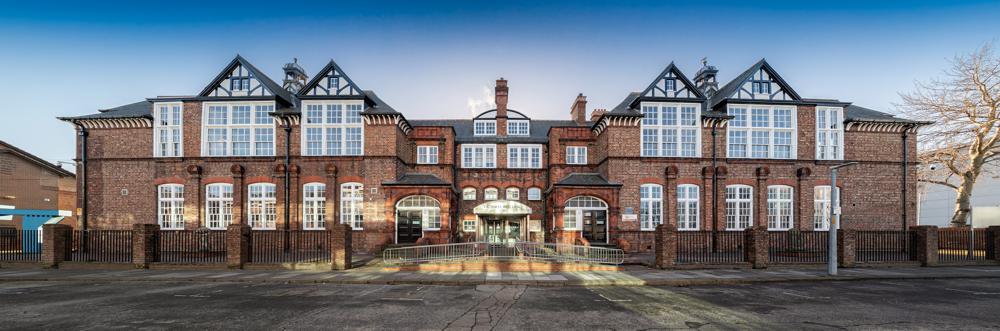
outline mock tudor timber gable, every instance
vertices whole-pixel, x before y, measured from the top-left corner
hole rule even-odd
[[[914,131],[927,123],[904,119],[839,100],[802,98],[763,58],[719,88],[716,78],[718,69],[705,63],[691,81],[672,61],[643,90],[629,93],[611,110],[595,109],[588,118],[584,94],[575,96],[567,119],[536,119],[508,107],[509,88],[505,79],[496,80],[496,108],[467,119],[410,119],[370,90],[363,90],[332,59],[310,79],[297,61],[283,65],[285,80],[280,85],[238,55],[205,87],[195,95],[155,97],[88,115],[61,118],[77,128],[81,222],[91,228],[119,228],[138,223],[157,223],[161,228],[218,230],[235,223],[250,224],[256,231],[323,230],[334,224],[351,225],[355,250],[376,252],[391,244],[426,243],[538,241],[598,245],[627,245],[649,250],[656,225],[668,222],[683,231],[733,231],[761,225],[773,231],[824,231],[829,223],[829,167],[844,162],[859,162],[837,186],[843,197],[844,226],[850,229],[894,229],[915,224],[916,176]]]

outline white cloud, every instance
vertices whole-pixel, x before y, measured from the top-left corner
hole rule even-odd
[[[483,86],[481,92],[483,93],[478,97],[467,97],[467,106],[472,115],[473,116],[496,107],[495,100],[494,90],[487,86]]]

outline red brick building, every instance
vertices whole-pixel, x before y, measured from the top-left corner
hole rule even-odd
[[[259,230],[320,229],[337,222],[354,226],[356,248],[372,252],[392,243],[523,240],[601,244],[648,234],[660,223],[676,224],[681,230],[739,230],[760,224],[774,230],[825,230],[830,223],[824,211],[830,204],[829,167],[853,160],[860,163],[843,169],[840,184],[844,226],[858,229],[898,229],[916,222],[915,130],[923,124],[836,100],[803,98],[763,59],[719,88],[716,68],[705,64],[691,81],[672,63],[642,91],[630,93],[614,109],[589,111],[583,94],[572,100],[566,120],[541,120],[509,108],[507,80],[496,80],[496,107],[471,119],[417,120],[387,104],[372,91],[363,89],[332,61],[310,79],[298,63],[285,64],[283,85],[275,82],[244,59],[237,56],[197,95],[157,97],[83,116],[61,118],[77,127],[81,202],[89,228],[122,228],[134,223],[159,223],[163,229],[225,228],[230,223],[246,223]]]

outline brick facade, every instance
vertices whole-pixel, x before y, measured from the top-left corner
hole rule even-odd
[[[276,229],[301,229],[303,225],[303,184],[325,183],[326,228],[341,222],[341,184],[363,184],[363,225],[349,237],[356,251],[376,252],[397,242],[397,202],[413,195],[425,195],[437,201],[441,217],[439,230],[422,230],[423,242],[435,244],[486,239],[486,219],[511,220],[504,229],[522,232],[518,239],[583,244],[584,230],[564,227],[566,201],[578,196],[594,196],[606,203],[606,242],[615,245],[625,232],[654,236],[655,229],[642,229],[634,216],[641,210],[640,185],[662,185],[662,223],[678,227],[677,185],[698,185],[698,229],[726,230],[725,186],[739,183],[753,187],[753,227],[768,226],[768,186],[781,185],[793,187],[792,229],[813,230],[814,187],[829,184],[830,167],[851,160],[860,164],[840,170],[844,227],[851,229],[902,229],[916,224],[916,142],[906,119],[874,126],[846,110],[843,160],[816,160],[816,117],[818,105],[833,105],[850,111],[849,103],[802,99],[775,103],[794,107],[796,152],[793,159],[727,159],[726,102],[713,106],[713,98],[676,99],[659,97],[648,100],[687,102],[702,106],[702,118],[698,121],[701,138],[698,157],[643,157],[641,117],[617,109],[597,114],[586,122],[585,96],[575,98],[566,120],[535,120],[507,107],[508,89],[505,80],[498,80],[497,110],[488,111],[473,120],[408,120],[369,92],[330,99],[364,101],[363,156],[307,156],[303,149],[303,111],[297,105],[298,99],[322,100],[305,92],[316,85],[311,82],[291,100],[276,99],[273,157],[201,157],[203,103],[214,101],[210,96],[183,97],[183,157],[154,157],[152,115],[140,116],[132,122],[115,119],[80,117],[66,119],[88,133],[87,146],[78,140],[78,157],[87,152],[86,195],[87,217],[91,228],[131,228],[133,224],[157,224],[157,185],[183,184],[184,228],[194,229],[206,226],[206,184],[233,183],[233,224],[247,224],[247,185],[255,183],[276,184]],[[484,193],[487,188],[498,190],[498,200],[506,200],[506,188],[518,188],[517,204],[531,211],[515,215],[476,215],[475,208],[487,203]],[[462,144],[495,144],[496,168],[485,169],[463,168]],[[539,168],[523,169],[507,167],[508,144],[540,145]],[[478,120],[495,120],[497,133],[487,137],[473,135],[473,123]],[[587,147],[587,164],[567,164],[567,146]],[[437,146],[437,164],[417,164],[419,146]],[[507,136],[507,128],[514,120],[530,120],[531,135]],[[905,197],[903,192],[903,132],[909,132],[906,159],[908,163]],[[571,176],[582,173],[601,183],[572,182]],[[541,190],[541,199],[527,199],[530,187]],[[467,200],[462,196],[465,188],[475,189],[476,199]],[[465,221],[476,221],[474,231],[465,231]],[[633,97],[633,109],[647,99]],[[230,264],[241,264],[240,256],[230,256]],[[285,149],[290,149],[286,179]],[[149,107],[163,99],[149,99]],[[290,122],[289,140],[284,128]],[[536,220],[539,228],[528,229]],[[285,185],[290,188],[285,202]]]

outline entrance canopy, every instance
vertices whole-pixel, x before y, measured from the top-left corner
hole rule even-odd
[[[473,212],[478,215],[528,215],[532,212],[531,208],[521,203],[515,201],[501,200],[497,200],[484,203],[474,208]]]

